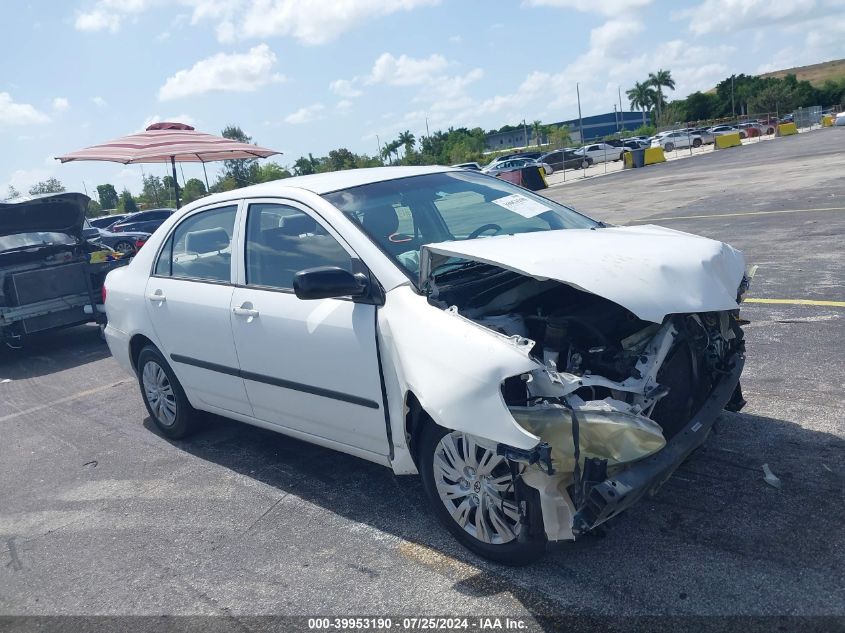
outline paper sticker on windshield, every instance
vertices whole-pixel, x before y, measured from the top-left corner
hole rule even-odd
[[[504,208],[514,212],[524,217],[529,218],[536,216],[551,209],[540,203],[518,194],[514,194],[491,201]]]

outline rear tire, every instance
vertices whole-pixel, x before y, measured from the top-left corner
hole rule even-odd
[[[430,506],[437,518],[461,544],[482,557],[502,564],[514,566],[526,565],[543,557],[546,543],[538,492],[526,486],[527,510],[533,534],[522,543],[517,537],[522,526],[518,522],[508,465],[504,458],[489,454],[492,452],[476,445],[462,433],[450,431],[429,421],[421,431],[418,447],[418,464],[424,490]]]
[[[192,433],[196,428],[197,412],[190,404],[181,385],[167,362],[157,348],[148,344],[140,351],[136,365],[140,389],[143,401],[151,418],[161,433],[171,439],[181,439]]]
[[[121,253],[128,254],[134,252],[135,249],[134,244],[128,241],[122,240],[115,244],[114,250]]]
[[[694,139],[692,143],[693,148],[697,148],[701,147],[702,143],[703,142],[699,139]]]

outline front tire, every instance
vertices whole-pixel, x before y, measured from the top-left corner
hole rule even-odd
[[[448,430],[429,422],[422,431],[419,445],[418,462],[424,490],[434,514],[461,544],[482,557],[511,566],[527,565],[544,555],[546,542],[539,505],[539,494],[526,486],[528,514],[533,534],[520,542],[519,535],[524,526],[520,524],[508,462],[491,450],[480,446],[467,434]]]
[[[147,345],[140,352],[137,363],[138,377],[142,398],[151,418],[161,433],[171,439],[180,439],[186,437],[195,430],[197,412],[189,403],[182,387],[171,368],[157,348]]]
[[[674,150],[675,148],[674,144],[670,142],[671,143],[666,143],[664,147],[665,151],[670,152]]]
[[[702,143],[703,142],[699,139],[694,139],[692,143],[693,148],[697,148],[701,147]]]

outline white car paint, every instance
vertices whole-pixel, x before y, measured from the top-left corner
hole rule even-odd
[[[594,143],[585,146],[575,151],[576,154],[587,156],[596,163],[606,162],[620,160],[626,149],[612,146],[606,143]]]
[[[411,395],[439,426],[469,434],[482,446],[531,450],[541,439],[518,424],[504,402],[500,385],[507,378],[529,374],[538,393],[565,395],[586,384],[635,393],[642,408],[656,401],[647,391],[664,359],[673,330],[669,323],[642,354],[640,379],[617,382],[598,376],[581,378],[553,370],[529,354],[535,343],[524,337],[501,334],[457,312],[439,308],[410,284],[408,276],[343,213],[319,195],[374,182],[458,170],[436,167],[353,170],[277,181],[207,197],[176,212],[154,234],[129,265],[111,272],[106,280],[108,324],[104,333],[113,356],[130,372],[136,372],[130,349],[134,337],[146,337],[167,356],[192,406],[335,449],[390,467],[398,474],[417,473],[404,423]],[[658,324],[667,313],[732,310],[745,265],[739,252],[718,242],[656,227],[559,230],[431,244],[423,248],[422,275],[430,268],[432,256],[454,256],[488,262],[539,279],[553,279],[613,301]],[[382,306],[343,299],[300,300],[293,293],[246,286],[243,256],[247,203],[284,203],[306,210],[346,251],[364,263],[385,294]],[[151,276],[159,252],[176,225],[196,213],[235,203],[239,206],[232,243],[230,285]],[[575,510],[564,489],[570,474],[558,471],[553,477],[534,467],[524,474],[528,485],[540,491],[545,532],[550,540],[573,538],[572,519]],[[174,356],[201,358],[206,367],[175,361]],[[271,376],[276,383],[255,381],[253,375]],[[213,368],[236,368],[227,373]],[[585,411],[598,406],[588,401]]]
[[[540,232],[431,244],[423,247],[421,277],[425,278],[431,267],[429,254],[470,259],[492,264],[540,279],[552,279],[611,300],[628,309],[642,319],[661,324],[666,314],[737,309],[736,291],[745,272],[745,259],[739,251],[721,242],[652,225],[632,227],[617,227]]]

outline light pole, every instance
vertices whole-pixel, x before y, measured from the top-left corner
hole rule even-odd
[[[577,102],[578,104],[579,132],[581,145],[585,143],[583,131],[582,115],[581,111],[580,96],[580,90],[579,83],[576,83]]]

